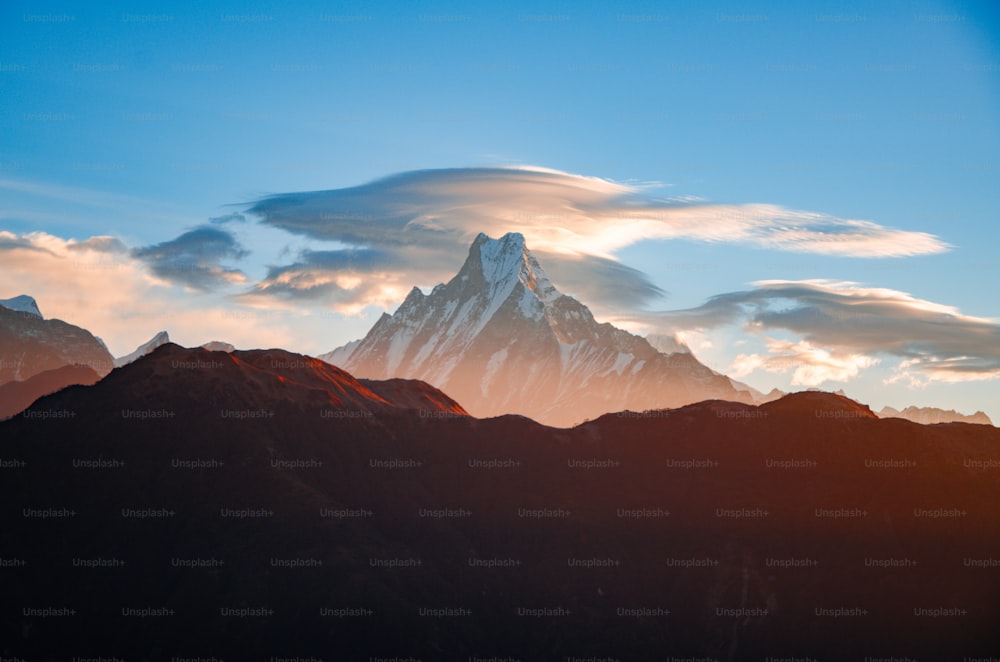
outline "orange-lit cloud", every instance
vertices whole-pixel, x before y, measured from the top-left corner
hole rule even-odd
[[[739,354],[726,373],[735,378],[743,378],[756,369],[779,373],[792,372],[791,384],[798,386],[817,386],[826,382],[845,382],[857,377],[860,371],[876,364],[878,359],[858,353],[849,353],[815,347],[807,341],[794,342],[765,337],[768,354]]]

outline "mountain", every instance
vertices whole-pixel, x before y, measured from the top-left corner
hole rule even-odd
[[[102,377],[114,368],[114,360],[104,345],[87,330],[56,319],[48,320],[41,317],[32,298],[31,303],[23,306],[33,310],[13,310],[0,305],[0,384],[12,381],[24,381],[39,373],[69,365],[87,365]],[[27,297],[17,297],[21,301]]]
[[[0,385],[0,419],[5,419],[20,413],[40,397],[50,394],[72,385],[92,385],[100,379],[100,375],[87,365],[66,365],[61,367],[38,373],[23,381],[11,381]]]
[[[762,405],[759,410],[767,414],[778,412],[789,418],[796,417],[842,420],[878,419],[877,415],[866,405],[861,404],[847,397],[841,392],[832,393],[820,391],[815,388],[810,390],[787,395],[779,399]]]
[[[159,331],[153,338],[139,346],[129,354],[115,359],[114,362],[115,367],[121,367],[133,362],[139,358],[148,354],[157,348],[170,342],[169,336],[166,331]]]
[[[900,411],[886,405],[878,413],[879,418],[901,418],[923,424],[949,423],[958,422],[978,424],[993,425],[992,420],[982,410],[970,415],[965,415],[953,410],[947,410],[930,407],[920,407],[910,406]]]
[[[168,342],[135,361],[115,370],[101,382],[101,389],[94,389],[83,409],[91,416],[110,409],[111,415],[123,406],[138,406],[144,398],[151,405],[178,399],[177,390],[184,390],[183,403],[177,405],[178,410],[212,410],[223,405],[245,411],[268,411],[278,407],[305,404],[315,407],[336,408],[363,416],[382,415],[407,409],[423,409],[462,416],[468,415],[459,404],[430,385],[414,381],[402,383],[361,382],[344,371],[321,360],[277,349],[224,352],[198,348],[188,349]],[[135,381],[143,381],[143,388],[134,388]]]
[[[40,319],[44,319],[40,311],[34,298],[27,295],[22,295],[8,299],[0,300],[0,306],[14,311],[22,312]]]
[[[804,659],[859,659],[874,652],[931,660],[997,650],[996,609],[1000,578],[992,567],[1000,540],[1000,489],[995,468],[1000,429],[975,425],[924,426],[903,420],[874,418],[866,406],[829,393],[799,393],[762,406],[710,400],[671,410],[611,413],[573,429],[552,429],[518,416],[474,420],[433,387],[401,380],[365,383],[319,360],[277,350],[219,353],[167,344],[88,388],[69,388],[39,400],[22,416],[0,423],[1,638],[6,658],[68,660],[82,649],[121,659],[391,659],[456,660],[483,659],[755,659],[791,655]],[[426,395],[442,405],[426,411]],[[394,393],[419,407],[401,407]]]
[[[171,342],[167,331],[161,331],[148,341],[138,347],[130,354],[115,359],[115,367],[120,367],[131,363],[140,358],[149,354],[157,348],[163,345]],[[211,341],[199,346],[209,351],[215,351],[229,353],[235,350],[234,346],[228,343],[219,341]]]
[[[511,233],[495,240],[481,234],[474,240],[465,263],[453,280],[436,286],[427,296],[415,287],[393,315],[383,314],[365,337],[319,357],[360,376],[373,379],[414,378],[433,384],[458,399],[474,416],[485,417],[515,412],[548,425],[567,427],[609,411],[659,409],[713,398],[754,403],[754,392],[705,367],[688,351],[661,353],[646,340],[606,323],[597,323],[586,306],[557,290],[526,246],[522,234]]]

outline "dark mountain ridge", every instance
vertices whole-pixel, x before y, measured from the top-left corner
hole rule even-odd
[[[90,387],[71,387],[38,401],[23,414],[0,424],[0,516],[4,587],[0,600],[0,637],[5,655],[56,660],[95,651],[125,659],[169,660],[180,655],[254,660],[293,656],[357,660],[384,657],[454,660],[495,656],[535,661],[568,657],[753,659],[788,656],[840,659],[888,654],[925,659],[983,655],[996,648],[1000,584],[993,569],[966,564],[991,559],[1000,541],[1000,485],[996,471],[1000,429],[964,424],[924,426],[898,419],[875,419],[864,406],[832,393],[794,394],[764,406],[710,400],[676,409],[612,413],[572,429],[550,429],[518,415],[482,420],[463,415],[460,406],[425,383],[363,382],[323,362],[277,350],[218,353],[166,345]],[[964,609],[963,616],[920,616],[913,609]],[[73,617],[46,616],[43,608],[75,610]],[[160,616],[135,617],[134,608]]]

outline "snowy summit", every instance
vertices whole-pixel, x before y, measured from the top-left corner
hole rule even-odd
[[[44,319],[40,311],[34,298],[27,295],[21,295],[8,299],[0,300],[0,305],[10,310],[26,313]]]
[[[759,394],[710,370],[686,351],[662,353],[644,339],[605,323],[598,323],[585,305],[557,291],[519,233],[509,233],[496,240],[480,233],[473,242],[463,268],[446,284],[437,285],[427,296],[415,286],[393,315],[383,314],[366,336],[320,357],[358,376],[371,379],[408,378],[422,379],[454,396],[471,414],[482,417],[511,413],[526,415],[546,424],[568,426],[610,411],[666,408],[712,398],[755,403]]]
[[[125,366],[147,355],[159,347],[170,342],[169,334],[165,331],[161,331],[148,341],[139,346],[130,354],[114,359],[114,365],[116,368]]]

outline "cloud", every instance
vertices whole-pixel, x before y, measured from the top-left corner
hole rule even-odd
[[[414,286],[429,286],[452,278],[466,255],[468,246],[446,255],[440,250],[422,250],[415,247],[409,250],[377,249],[346,249],[327,251],[302,250],[292,264],[269,267],[266,276],[238,298],[245,303],[262,306],[272,303],[291,305],[298,301],[330,306],[345,314],[354,314],[369,305],[390,309],[395,307]],[[596,256],[568,256],[535,252],[547,273],[565,293],[584,293],[583,298],[589,305],[639,308],[666,293],[641,272],[613,260]]]
[[[819,213],[791,210],[773,204],[718,205],[687,197],[655,197],[649,185],[620,183],[536,167],[506,168],[493,167],[409,171],[354,187],[322,191],[275,194],[257,201],[247,210],[266,224],[315,240],[336,242],[337,246],[376,251],[379,263],[353,265],[353,271],[423,285],[432,285],[453,275],[476,235],[482,231],[496,238],[507,232],[521,232],[558,287],[599,308],[647,307],[664,294],[640,272],[621,265],[613,254],[624,247],[649,239],[681,239],[742,244],[760,248],[855,257],[893,257],[939,253],[949,247],[933,235],[884,227],[870,221],[841,219]],[[339,267],[316,260],[314,255],[304,255],[255,288],[255,294],[315,300],[319,294],[315,280],[330,281]],[[359,301],[371,291],[356,287],[354,300],[342,289],[326,288],[334,302]]]
[[[29,236],[20,236],[8,231],[0,231],[0,252],[17,249],[48,252],[47,248],[41,245],[36,244]]]
[[[599,307],[611,307],[629,310],[640,309],[665,296],[666,292],[654,283],[642,272],[609,258],[591,255],[568,256],[560,254],[533,251],[540,261],[547,275],[565,293],[581,293],[582,300],[589,305],[594,304]]]
[[[85,188],[61,185],[24,179],[0,178],[0,189],[16,194],[53,199],[71,203],[75,205],[103,208],[134,208],[138,203],[147,204],[149,202],[135,197]]]
[[[784,373],[793,370],[791,384],[801,386],[817,386],[827,381],[845,382],[857,376],[861,369],[870,367],[878,363],[878,359],[862,354],[841,352],[815,347],[807,341],[796,342],[767,338],[765,342],[769,351],[769,355],[751,354],[739,354],[730,367],[728,374],[737,379],[744,377],[759,368],[769,372]]]
[[[237,212],[232,212],[232,213],[220,216],[209,218],[210,223],[217,225],[222,225],[230,223],[245,223],[247,219],[244,214]]]
[[[64,222],[68,219],[78,219],[82,215],[99,211],[102,217],[106,217],[108,211],[127,215],[131,220],[146,219],[160,224],[186,221],[186,216],[179,214],[175,209],[156,200],[84,187],[63,185],[49,182],[26,179],[0,177],[0,190],[8,207],[0,210],[0,218],[7,220],[44,222],[59,221]],[[49,212],[39,213],[39,204]]]
[[[798,342],[781,341],[765,335],[768,355],[740,354],[730,368],[738,377],[758,368],[775,373],[795,369],[794,383],[814,385],[826,380],[843,381],[874,365],[877,355],[890,356],[899,360],[893,380],[915,385],[932,381],[957,382],[1000,378],[1000,324],[995,320],[964,315],[954,307],[920,299],[902,291],[868,287],[855,283],[820,280],[790,281],[771,280],[754,282],[755,289],[717,295],[698,308],[648,315],[664,328],[676,331],[709,329],[740,323],[745,330],[757,335],[778,331],[788,332],[802,339]]]
[[[206,292],[190,292],[171,285],[152,273],[147,262],[136,257],[117,239],[105,236],[91,237],[83,240],[67,239],[41,232],[19,235],[0,230],[0,299],[26,293],[34,297],[47,318],[60,319],[87,329],[106,340],[113,355],[126,354],[161,330],[168,330],[174,341],[191,347],[215,339],[228,341],[240,347],[300,347],[329,327],[330,320],[295,311],[286,313],[250,310],[235,304],[225,296]],[[323,343],[314,349],[328,349]]]
[[[172,240],[132,250],[132,255],[146,263],[154,274],[170,282],[180,284],[198,290],[207,290],[220,285],[246,282],[246,277],[241,270],[223,267],[221,261],[227,259],[242,259],[247,253],[232,234],[224,230],[209,226],[203,226],[186,232]]]
[[[400,269],[401,265],[386,252],[372,249],[346,249],[326,251],[303,251],[295,263],[284,266],[271,267],[265,278],[248,291],[236,297],[243,303],[264,306],[276,304],[294,305],[299,302],[331,304],[343,313],[354,314],[371,304],[387,308],[397,305],[414,285],[407,277],[411,271]]]
[[[81,252],[92,251],[112,254],[128,252],[128,248],[122,241],[115,237],[107,236],[95,236],[82,241],[71,241],[65,245],[66,249],[75,252]]]

